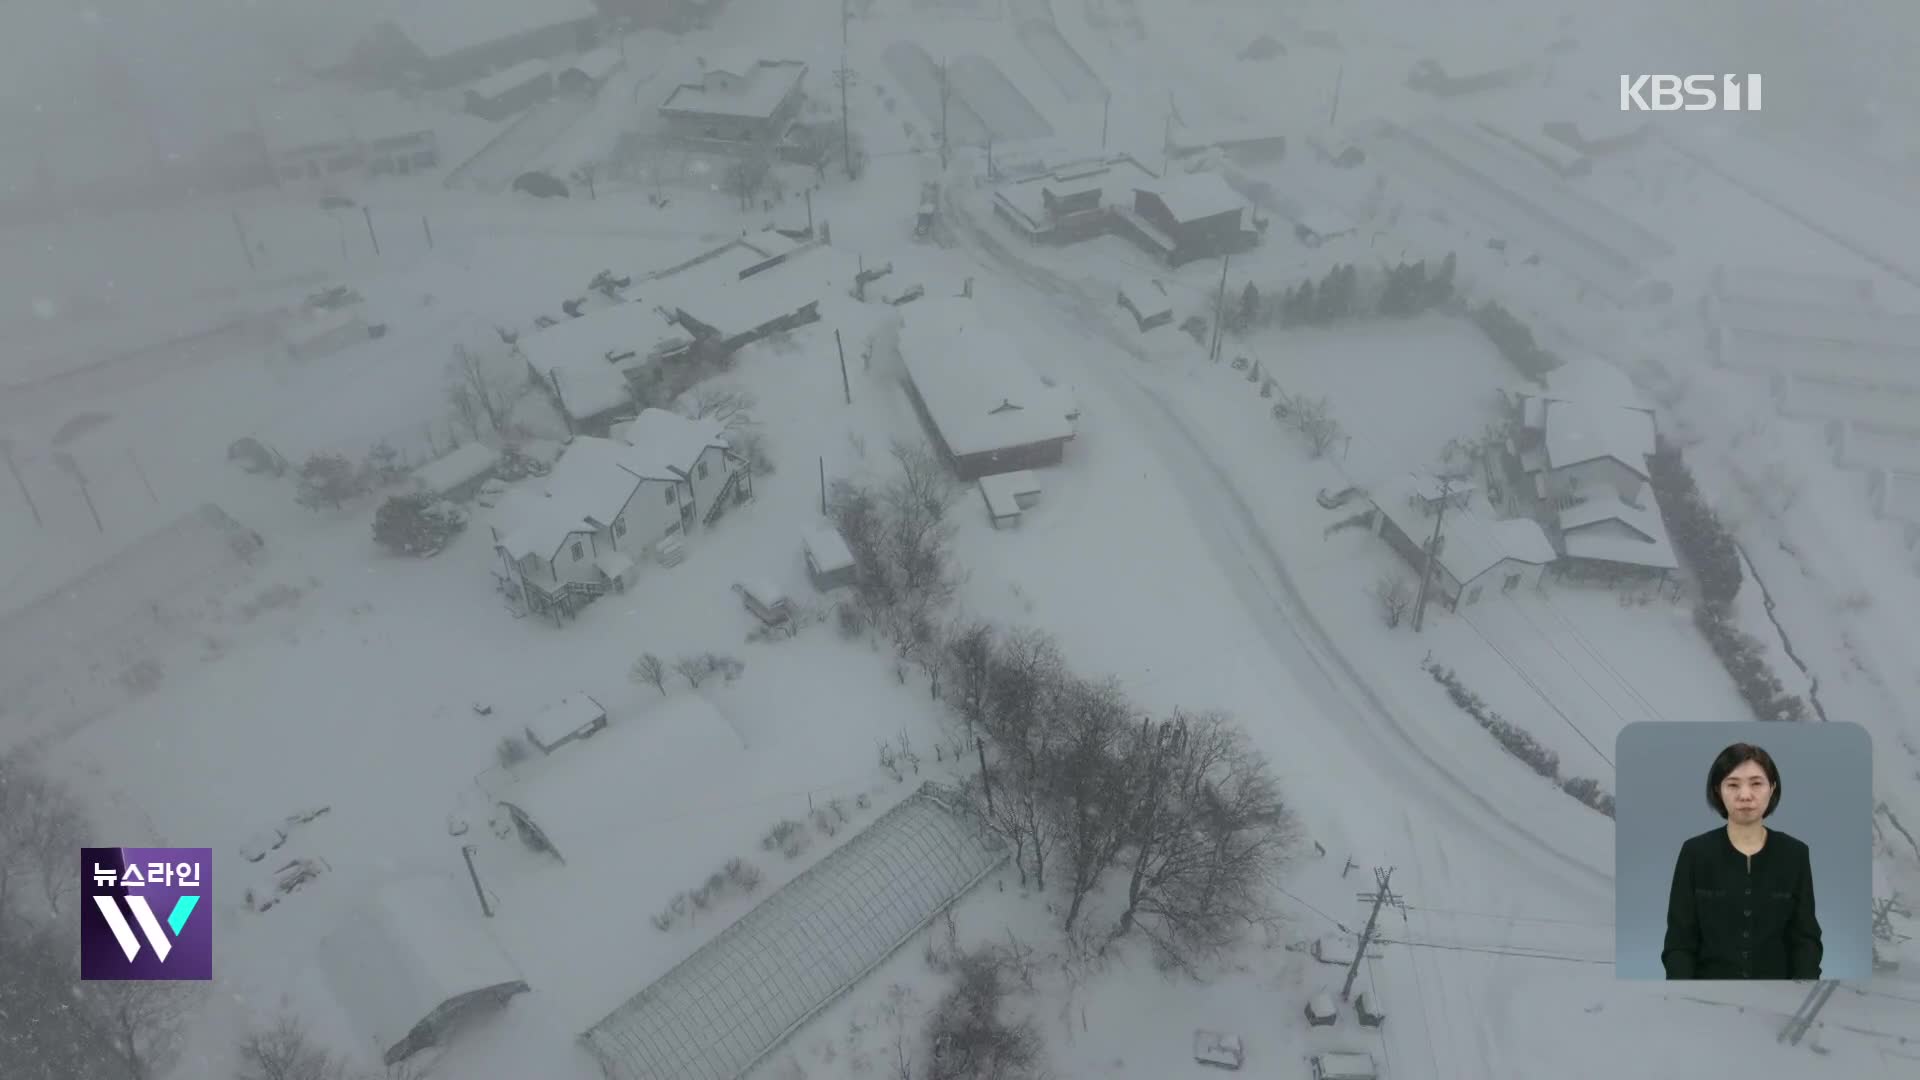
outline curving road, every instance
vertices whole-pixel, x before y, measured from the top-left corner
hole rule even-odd
[[[1611,898],[1612,874],[1537,834],[1485,796],[1470,777],[1457,776],[1428,753],[1417,734],[1379,698],[1309,610],[1278,551],[1265,534],[1245,498],[1176,410],[1158,393],[1120,366],[1096,362],[1083,364],[1083,370],[1129,408],[1130,429],[1146,438],[1175,474],[1204,481],[1180,487],[1194,519],[1216,526],[1200,530],[1215,561],[1236,584],[1249,617],[1329,722],[1348,732],[1366,732],[1369,744],[1363,748],[1401,790],[1420,792],[1426,808],[1504,850],[1515,862],[1553,871],[1573,896]],[[1019,258],[967,212],[965,197],[954,192],[945,199],[962,246],[985,271],[1012,275],[1033,289],[1028,295],[1058,316],[1062,303],[1076,326],[1137,357],[1141,350],[1084,294],[1064,279]]]

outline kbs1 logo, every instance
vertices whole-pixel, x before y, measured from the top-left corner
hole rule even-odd
[[[83,848],[82,853],[81,955],[83,980],[120,981],[204,981],[212,979],[211,848]]]
[[[1759,112],[1762,106],[1762,76],[1758,74],[1738,75],[1623,75],[1619,77],[1621,111],[1702,111]]]

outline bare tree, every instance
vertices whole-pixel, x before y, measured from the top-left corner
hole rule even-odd
[[[1058,721],[1063,729],[1046,765],[1048,815],[1053,819],[1066,865],[1070,899],[1064,927],[1070,935],[1086,901],[1129,837],[1127,823],[1133,811],[1135,780],[1118,752],[1126,736],[1132,709],[1116,681],[1072,680],[1059,699]]]
[[[726,168],[723,179],[724,189],[739,199],[742,212],[749,211],[752,201],[766,184],[770,174],[770,164],[762,155],[755,155],[735,161]]]
[[[950,578],[947,545],[954,531],[948,517],[960,491],[938,457],[925,446],[896,442],[892,450],[900,471],[882,494],[888,521],[886,547],[901,593],[921,594],[938,605],[950,598],[958,583]]]
[[[751,392],[738,386],[708,383],[699,385],[689,391],[678,404],[678,412],[692,419],[713,419],[729,429],[747,426],[753,423],[752,411],[757,407],[757,400]]]
[[[289,1015],[282,1015],[270,1027],[249,1031],[243,1036],[236,1051],[242,1067],[236,1080],[343,1080],[345,1069],[322,1049],[314,1045],[297,1019]]]
[[[982,620],[954,627],[947,635],[945,652],[949,674],[950,701],[966,727],[967,738],[977,751],[983,793],[990,813],[992,804],[992,789],[986,754],[986,734],[991,698],[992,683],[998,652],[998,641],[993,625]]]
[[[1140,924],[1165,951],[1180,959],[1228,946],[1238,927],[1267,919],[1265,888],[1297,834],[1296,820],[1285,805],[1263,759],[1224,714],[1208,713],[1184,719],[1183,736],[1171,742],[1157,740],[1153,749],[1166,754],[1164,778],[1152,796],[1144,799],[1132,841],[1138,856],[1118,934]]]
[[[1052,704],[1065,693],[1068,676],[1054,640],[1040,631],[1024,630],[1011,635],[1002,646],[993,670],[989,694],[988,729],[1005,767],[1001,772],[1002,790],[996,817],[1013,840],[1022,884],[1026,881],[1026,865],[1031,865],[1036,889],[1045,889],[1046,858],[1055,835],[1047,807],[1046,771],[1054,734]]]
[[[629,674],[631,680],[638,684],[653,685],[663,697],[667,692],[665,684],[667,671],[663,662],[656,654],[645,653],[631,665]]]
[[[486,419],[491,430],[499,434],[506,429],[508,416],[521,384],[520,380],[507,376],[503,369],[489,365],[485,355],[461,343],[453,346],[453,358],[449,366],[451,381],[465,385],[471,398],[471,402]]]
[[[182,1025],[199,995],[185,983],[148,981],[78,983],[76,988],[84,1030],[107,1052],[118,1080],[159,1080],[177,1060]]]
[[[4,1065],[7,1080],[83,1080],[116,1074],[115,1064],[89,1027],[79,994],[77,953],[70,928],[32,921],[0,911],[0,968],[7,976],[0,979],[0,1065]]]
[[[1413,600],[1413,589],[1404,577],[1397,573],[1390,573],[1381,576],[1374,584],[1372,594],[1388,627],[1397,627],[1407,612]]]
[[[698,688],[705,677],[712,671],[705,657],[687,656],[676,660],[672,666],[672,670],[687,680],[691,687]]]
[[[1301,398],[1294,401],[1292,410],[1293,426],[1305,439],[1314,458],[1321,458],[1345,434],[1343,426],[1332,415],[1329,399],[1322,397],[1315,399]]]
[[[90,828],[83,810],[73,791],[41,770],[35,760],[18,751],[0,758],[0,919],[8,915],[21,887],[32,888],[46,907],[45,914],[58,917],[63,911],[64,903],[79,887],[73,869],[74,853],[84,845]]]
[[[1041,1060],[1039,1036],[1029,1021],[1009,1021],[1004,1015],[1006,989],[998,960],[989,949],[966,954],[958,961],[955,985],[942,997],[930,1016],[927,1033],[931,1049],[926,1080],[1029,1080],[1037,1076]]]

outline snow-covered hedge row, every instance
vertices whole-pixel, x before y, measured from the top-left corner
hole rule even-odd
[[[1677,449],[1665,444],[1648,458],[1650,481],[1674,546],[1699,583],[1701,598],[1694,614],[1696,624],[1758,719],[1772,721],[1800,721],[1808,715],[1804,700],[1788,691],[1765,660],[1762,643],[1734,625],[1732,606],[1744,581],[1740,555],[1731,533],[1708,506]]]
[[[1528,326],[1497,302],[1486,301],[1473,310],[1471,318],[1505,359],[1527,377],[1538,380],[1561,363],[1557,356],[1539,344]]]
[[[1423,669],[1444,686],[1453,702],[1471,716],[1511,754],[1526,763],[1538,774],[1552,781],[1565,793],[1610,818],[1614,817],[1615,799],[1593,779],[1582,777],[1561,778],[1559,754],[1536,741],[1529,733],[1509,722],[1486,706],[1485,702],[1465,687],[1453,670],[1429,660],[1422,662]]]

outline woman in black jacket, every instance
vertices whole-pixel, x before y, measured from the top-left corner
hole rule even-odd
[[[1672,880],[1662,961],[1669,979],[1819,979],[1823,952],[1807,845],[1785,833],[1767,828],[1762,822],[1778,807],[1782,790],[1778,769],[1766,750],[1742,742],[1724,749],[1711,766],[1707,786],[1707,802],[1728,824],[1686,840],[1681,849]]]

